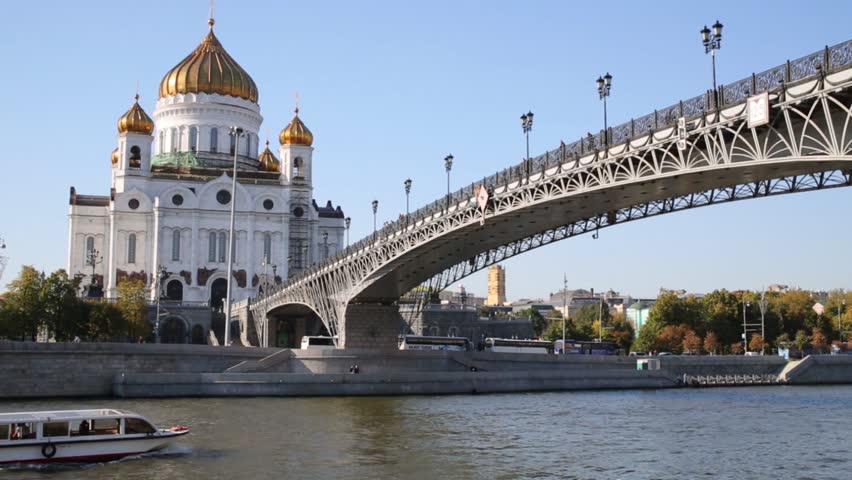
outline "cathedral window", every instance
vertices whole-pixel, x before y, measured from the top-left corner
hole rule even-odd
[[[217,235],[215,232],[211,232],[209,236],[209,243],[208,262],[216,262],[217,256],[216,258]]]
[[[210,140],[210,152],[214,153],[218,152],[218,129],[214,127],[214,128],[211,129]]]
[[[218,236],[219,249],[218,250],[218,262],[226,262],[226,250],[227,246],[226,235],[223,231]]]
[[[141,168],[141,148],[135,145],[130,148],[129,166],[132,168]]]
[[[236,136],[232,134],[229,136],[230,140],[230,144],[229,149],[230,155],[234,155],[235,151],[236,140]]]
[[[166,131],[162,130],[159,132],[158,153],[160,153],[161,154],[165,152],[165,132]]]
[[[92,257],[93,259],[94,245],[94,237],[87,237],[86,240],[84,264],[90,264]]]
[[[198,137],[198,127],[191,127],[189,133],[189,150],[193,153],[197,151]]]
[[[302,174],[303,161],[301,157],[297,157],[293,159],[292,172],[292,177],[295,178],[300,177]]]
[[[180,261],[181,238],[181,234],[179,230],[174,230],[172,240],[172,261]]]
[[[171,130],[171,147],[170,151],[173,152],[177,152],[178,150],[178,134],[177,129],[173,128]]]
[[[252,137],[251,134],[246,134],[245,137],[245,155],[250,158],[251,146],[251,141]]]
[[[128,237],[127,264],[136,264],[136,235],[131,233]]]
[[[272,240],[271,234],[264,234],[263,249],[263,257],[265,264],[269,264],[271,260]]]

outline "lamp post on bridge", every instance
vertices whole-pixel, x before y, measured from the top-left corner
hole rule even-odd
[[[409,198],[412,185],[412,180],[409,178],[404,181],[404,185],[406,197],[406,225],[408,225],[409,219]]]
[[[607,98],[610,94],[612,77],[608,72],[602,77],[599,76],[596,82],[599,95],[599,99],[603,101],[604,121],[604,145],[608,148],[608,137],[607,110]]]
[[[377,220],[376,220],[378,205],[378,200],[373,200],[372,203],[372,209],[374,220],[374,240],[375,242],[377,231]]]
[[[525,136],[526,142],[526,152],[525,165],[526,175],[528,179],[530,175],[530,167],[529,138],[529,133],[532,129],[533,121],[534,114],[529,110],[528,113],[524,114],[520,117],[522,125],[523,132]]]
[[[346,239],[346,244],[348,248],[350,241],[349,236],[349,232],[351,224],[351,217],[346,217],[345,219]]]
[[[449,210],[450,202],[450,174],[452,167],[454,158],[452,154],[450,154],[445,157],[444,162],[447,178],[447,210]]]
[[[235,126],[231,128],[230,133],[234,138],[234,153],[232,180],[231,197],[227,260],[227,282],[225,304],[225,321],[224,344],[227,348],[230,344],[231,310],[231,302],[233,290],[232,286],[233,282],[233,265],[235,217],[235,208],[237,193],[237,167],[240,139],[243,135],[244,129]]]
[[[715,51],[721,48],[721,42],[723,25],[717,20],[715,24],[712,26],[713,30],[712,32],[705,24],[704,28],[700,31],[701,34],[702,42],[705,48],[705,53],[711,54],[713,79],[713,85],[714,107],[718,108],[718,94],[716,80]]]

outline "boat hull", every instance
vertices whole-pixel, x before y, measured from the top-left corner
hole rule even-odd
[[[159,449],[163,447],[176,437],[186,434],[188,430],[178,432],[161,432],[155,435],[127,436],[120,438],[113,436],[101,439],[88,438],[83,441],[66,440],[48,443],[43,440],[12,445],[5,445],[0,448],[0,464],[33,463],[90,462],[112,460],[128,456],[141,454]]]

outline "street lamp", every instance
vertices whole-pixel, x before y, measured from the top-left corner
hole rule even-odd
[[[243,129],[235,126],[230,129],[230,134],[234,136],[234,154],[232,178],[229,231],[228,242],[227,265],[226,275],[227,275],[226,301],[225,320],[224,345],[228,346],[230,341],[231,304],[233,277],[232,271],[233,265],[235,214],[235,208],[237,193],[236,189],[237,179],[237,166],[240,138],[243,134]]]
[[[599,99],[603,101],[604,117],[604,142],[605,146],[608,146],[608,135],[607,112],[607,98],[610,94],[612,77],[608,72],[602,77],[599,76],[596,82],[599,95]]]
[[[278,283],[277,276],[277,265],[275,264],[272,265],[273,271],[273,282],[276,287]]]
[[[842,342],[842,332],[843,334],[842,327],[841,306],[843,306],[845,311],[846,302],[847,303],[845,299],[838,303],[838,325],[839,341]]]
[[[746,317],[746,308],[751,306],[749,301],[744,301],[743,306],[743,326],[744,330],[743,337],[744,349],[744,353],[748,352],[747,324]]]
[[[530,173],[530,167],[529,162],[530,158],[529,149],[529,133],[532,129],[533,121],[534,114],[529,110],[528,113],[524,114],[520,117],[522,125],[523,133],[525,134],[526,142],[526,158],[525,164],[526,176],[529,177]]]
[[[349,241],[350,243],[349,236],[349,232],[351,224],[351,217],[346,217],[345,220],[346,238],[346,242],[348,248],[349,245]]]
[[[404,181],[404,185],[406,196],[406,225],[408,224],[409,210],[409,198],[412,184],[412,180],[409,178]]]
[[[378,200],[373,200],[372,203],[372,209],[374,220],[374,240],[376,239],[377,227],[377,223],[376,218],[378,206]]]
[[[452,167],[454,158],[452,154],[448,154],[444,159],[445,163],[445,168],[447,176],[447,210],[449,210],[450,200],[450,174]]]
[[[713,83],[714,104],[718,108],[715,59],[715,51],[721,48],[721,42],[723,25],[717,20],[715,24],[712,26],[713,30],[712,32],[705,24],[704,28],[700,31],[701,34],[702,42],[705,48],[705,53],[710,53],[712,61]]]
[[[161,312],[160,311],[160,300],[162,296],[162,281],[168,278],[169,274],[164,265],[159,265],[157,269],[156,284],[156,306],[155,329],[155,343],[160,344],[160,332],[159,328]]]
[[[327,230],[322,232],[323,244],[323,258],[324,260],[328,258],[328,234]]]

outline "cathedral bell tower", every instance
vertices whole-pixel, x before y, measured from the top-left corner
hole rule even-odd
[[[113,165],[113,176],[134,176],[132,175],[146,176],[150,175],[151,149],[153,138],[151,134],[154,128],[154,124],[152,120],[145,112],[138,103],[139,97],[138,93],[135,97],[135,102],[127,112],[119,118],[117,126],[119,131],[118,140],[118,147],[113,153],[111,158]]]

